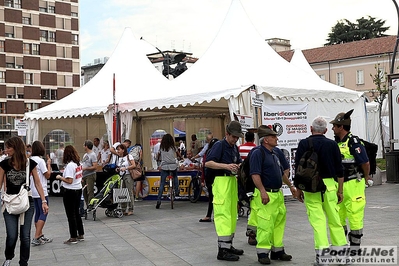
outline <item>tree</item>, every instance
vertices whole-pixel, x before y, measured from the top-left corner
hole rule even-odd
[[[332,27],[331,31],[328,35],[327,42],[324,46],[356,41],[368,39],[376,38],[384,36],[384,32],[388,30],[391,27],[383,27],[386,21],[381,19],[377,20],[374,17],[368,16],[368,19],[364,18],[364,17],[357,19],[357,23],[353,23],[346,19],[338,20],[336,25]]]
[[[379,113],[379,127],[381,142],[384,147],[384,142],[382,128],[382,119],[381,115],[382,111],[382,106],[385,99],[387,98],[388,94],[388,88],[387,73],[382,71],[380,67],[380,66],[379,62],[376,66],[375,64],[376,74],[374,75],[370,74],[371,78],[376,87],[370,91],[371,94],[374,99],[374,101],[378,103],[379,107],[378,109]],[[385,158],[385,150],[383,147],[382,152],[383,158]]]

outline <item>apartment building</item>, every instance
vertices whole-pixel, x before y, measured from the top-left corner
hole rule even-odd
[[[378,69],[383,80],[387,77],[385,74],[389,74],[391,65],[393,58],[393,52],[396,40],[396,36],[386,36],[372,39],[346,43],[303,50],[302,51],[306,59],[313,69],[322,79],[337,85],[345,87],[353,90],[365,92],[370,101],[374,95],[370,92],[376,88],[371,77],[376,75]],[[294,52],[293,50],[279,52],[280,55],[288,61],[290,61]],[[394,73],[398,73],[397,67],[399,62],[398,55],[396,55]]]
[[[68,95],[80,87],[79,34],[79,15],[78,0],[0,0],[0,142],[9,137],[10,133],[15,134],[14,121],[23,117],[25,112],[32,111],[45,106]]]

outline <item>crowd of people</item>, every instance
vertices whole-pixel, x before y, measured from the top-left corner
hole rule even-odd
[[[309,143],[313,143],[313,147],[319,158],[319,174],[327,190],[320,192],[310,192],[301,187],[295,187],[290,178],[290,166],[285,155],[278,147],[278,133],[263,125],[256,129],[260,145],[255,145],[255,135],[252,131],[245,134],[245,143],[238,146],[237,141],[244,136],[240,123],[234,120],[227,125],[224,138],[219,140],[210,133],[206,136],[205,144],[202,148],[196,136],[192,136],[188,151],[182,141],[176,147],[174,137],[170,134],[165,134],[157,144],[155,158],[160,174],[160,183],[156,205],[156,210],[160,208],[167,175],[172,175],[176,196],[180,193],[177,171],[199,169],[203,174],[203,181],[209,192],[209,201],[207,213],[199,222],[214,222],[218,245],[217,260],[237,261],[245,250],[234,248],[233,243],[236,229],[238,205],[238,191],[237,174],[244,159],[248,157],[250,168],[249,172],[255,186],[250,203],[250,214],[247,227],[248,244],[255,246],[259,264],[270,264],[272,260],[290,261],[294,258],[286,252],[284,246],[284,233],[286,221],[286,209],[281,188],[284,182],[289,188],[292,196],[305,204],[309,222],[313,229],[315,253],[315,266],[323,265],[321,258],[324,249],[348,247],[352,250],[359,250],[362,236],[365,202],[365,186],[369,177],[369,163],[365,148],[361,142],[354,141],[350,128],[351,123],[350,112],[338,114],[330,123],[336,139],[332,141],[325,136],[327,130],[327,121],[321,117],[314,118],[310,127],[311,135],[307,138],[300,141],[295,156],[295,169],[297,169],[302,155],[310,149]],[[81,217],[80,206],[82,194],[87,208],[94,195],[97,165],[115,164],[123,175],[123,186],[128,189],[131,201],[122,205],[125,216],[134,214],[134,202],[139,200],[139,194],[134,194],[134,170],[142,169],[143,161],[143,150],[140,144],[131,145],[131,141],[127,139],[122,143],[114,143],[111,147],[107,141],[87,140],[83,144],[85,153],[81,159],[74,146],[61,144],[52,154],[46,156],[43,143],[37,140],[27,147],[19,137],[13,137],[5,142],[5,151],[6,155],[0,163],[0,185],[8,194],[17,194],[26,180],[26,174],[30,174],[30,184],[31,190],[30,207],[23,217],[26,222],[19,227],[20,245],[20,265],[28,265],[30,245],[42,245],[53,241],[43,233],[49,209],[47,182],[52,172],[51,164],[56,162],[63,171],[55,177],[61,181],[63,189],[63,203],[69,227],[69,238],[63,243],[69,245],[84,241],[84,227]],[[9,214],[6,210],[2,210],[6,226],[5,265],[10,265],[16,245],[20,215]],[[33,238],[29,235],[33,216],[35,229]]]

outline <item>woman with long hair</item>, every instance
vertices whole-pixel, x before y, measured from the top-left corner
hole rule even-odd
[[[41,207],[44,214],[48,213],[48,207],[36,168],[36,162],[27,158],[26,149],[25,145],[21,138],[17,137],[10,137],[5,143],[5,151],[9,157],[0,162],[0,187],[5,186],[5,190],[7,194],[18,194],[21,188],[26,182],[26,174],[27,166],[29,163],[29,172],[33,177],[33,181],[40,197],[41,201]],[[18,236],[18,229],[19,227],[20,247],[20,256],[19,265],[28,265],[28,261],[30,256],[30,236],[32,220],[34,212],[34,203],[30,192],[29,201],[30,207],[24,214],[23,224],[19,224],[21,214],[9,214],[5,208],[3,213],[6,229],[5,260],[2,266],[9,266],[15,255],[15,249]]]
[[[159,167],[161,171],[160,176],[161,180],[157,200],[156,209],[160,209],[159,208],[161,204],[161,199],[164,189],[166,178],[170,172],[173,176],[173,186],[175,189],[175,195],[178,196],[179,194],[179,184],[177,175],[178,161],[177,157],[181,157],[178,151],[175,146],[174,139],[170,133],[163,135],[160,146],[159,157],[161,162]]]
[[[32,151],[30,159],[34,160],[37,164],[36,168],[38,173],[41,184],[43,189],[44,195],[47,201],[47,206],[49,203],[47,185],[47,181],[51,175],[51,160],[48,156],[46,164],[44,159],[45,153],[45,147],[41,141],[34,141],[32,145]],[[32,175],[30,185],[34,202],[35,210],[34,220],[35,224],[35,235],[31,243],[36,246],[52,242],[52,239],[44,236],[43,232],[43,228],[45,224],[47,217],[48,213],[44,214],[42,209],[42,205],[41,201],[40,196],[35,187],[33,181]]]
[[[63,202],[68,222],[69,228],[70,238],[63,243],[65,244],[75,244],[79,241],[84,241],[84,229],[79,210],[81,197],[82,193],[82,182],[83,172],[82,167],[78,153],[74,147],[70,145],[67,145],[64,150],[63,159],[62,163],[65,165],[63,175],[57,175],[55,179],[62,180],[61,185],[64,189],[63,198]]]
[[[128,189],[129,194],[131,202],[127,203],[123,203],[122,205],[122,209],[124,209],[124,215],[127,216],[133,215],[134,207],[134,200],[133,189],[134,181],[130,174],[129,170],[133,170],[136,167],[135,162],[132,155],[128,154],[127,149],[127,147],[123,144],[119,144],[116,149],[116,151],[119,157],[118,158],[116,163],[118,168],[119,168],[119,173],[122,174],[123,172],[123,187]]]

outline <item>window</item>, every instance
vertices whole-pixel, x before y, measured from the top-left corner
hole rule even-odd
[[[5,83],[5,71],[0,71],[0,83]]]
[[[14,0],[14,8],[21,8],[21,0]]]
[[[14,38],[14,27],[12,26],[6,25],[5,28],[5,37]]]
[[[362,70],[357,70],[356,73],[356,84],[359,85],[363,85],[364,83],[364,71]]]
[[[31,44],[24,43],[23,46],[23,53],[26,54],[30,54],[31,52]]]
[[[41,92],[41,99],[53,100],[57,100],[57,91],[54,89],[42,89]]]
[[[22,23],[26,25],[31,25],[31,17],[30,16],[28,17],[29,16],[24,17],[26,16],[22,17]]]
[[[41,30],[40,33],[40,41],[47,41],[48,36],[48,32],[43,30]]]
[[[15,99],[16,97],[15,92],[15,88],[13,87],[6,87],[6,97],[9,99]]]
[[[4,46],[5,42],[1,40],[0,41],[0,52],[4,52]]]
[[[31,73],[24,73],[24,84],[33,84],[33,74]]]
[[[32,50],[31,54],[34,55],[39,55],[40,53],[40,45],[38,44],[32,44]]]
[[[344,86],[344,76],[342,72],[338,73],[337,74],[337,83],[335,83],[339,86]]]
[[[51,42],[55,42],[55,32],[53,32],[49,31],[48,34],[48,41]]]
[[[17,98],[18,99],[23,99],[24,97],[24,88],[16,88]]]
[[[37,103],[25,103],[25,112],[28,112],[33,111],[39,109],[39,104]]]
[[[15,60],[15,68],[19,69],[23,69],[23,57],[16,57]]]
[[[39,11],[42,12],[47,12],[47,1],[43,0],[40,0],[39,3]]]
[[[42,12],[46,12],[47,14],[47,8],[43,7],[39,7],[39,11]]]
[[[325,82],[326,79],[324,74],[320,74],[322,75],[319,75],[320,79],[324,80]]]
[[[78,42],[78,36],[79,35],[75,34],[70,35],[72,36],[72,41],[71,39],[72,43],[72,44],[76,45],[80,44]]]
[[[55,13],[55,6],[48,6],[48,13]]]
[[[6,68],[15,68],[15,57],[11,56],[6,56]]]
[[[0,113],[4,113],[2,114],[6,113],[6,109],[5,106],[6,108],[6,103],[4,102],[0,102]]]
[[[21,8],[21,0],[5,0],[4,2],[4,6],[17,8]]]
[[[9,7],[13,7],[13,0],[5,0],[4,2],[4,6]]]
[[[71,12],[71,16],[74,17],[78,17],[78,13],[76,12]]]

